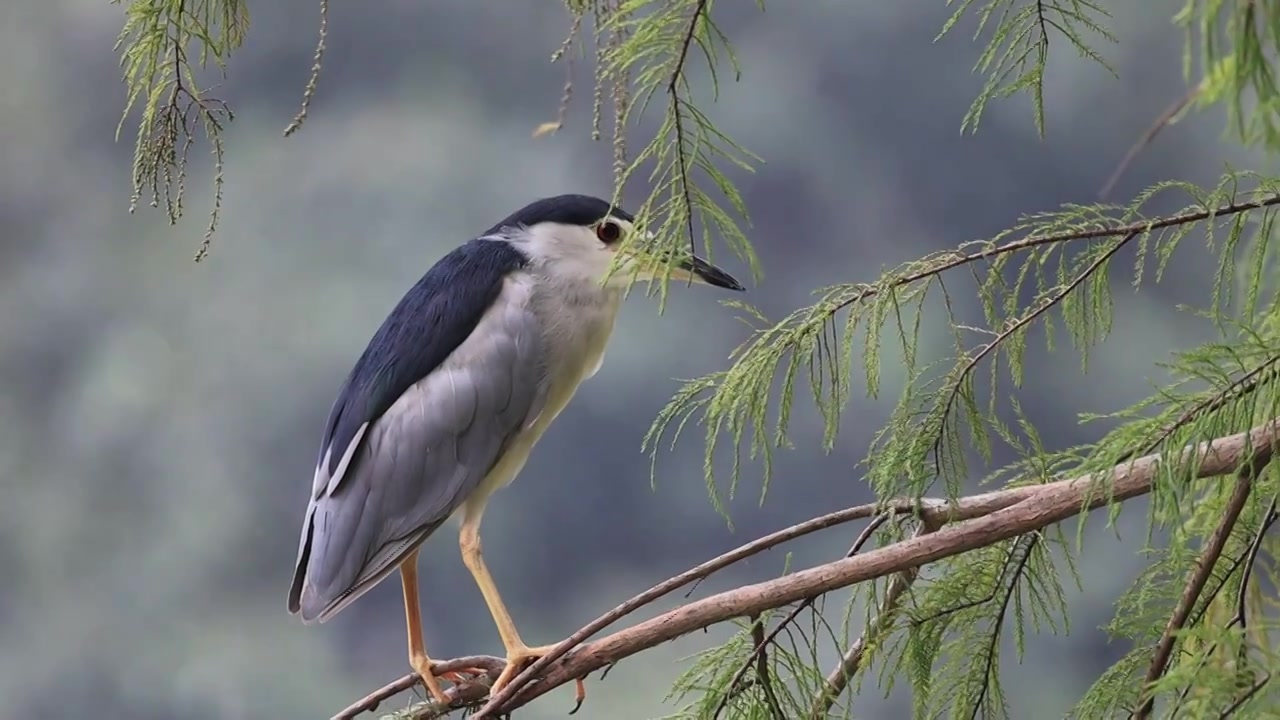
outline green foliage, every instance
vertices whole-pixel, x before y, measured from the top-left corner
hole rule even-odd
[[[1233,298],[1232,279],[1250,213],[1265,228],[1280,200],[1278,182],[1252,175],[1232,173],[1210,191],[1182,183],[1162,183],[1139,195],[1130,205],[1113,207],[1068,205],[1059,210],[1025,217],[1007,232],[902,264],[869,283],[851,283],[818,290],[819,301],[772,324],[751,311],[744,317],[756,325],[755,333],[734,352],[732,367],[688,382],[662,411],[647,439],[651,453],[668,428],[676,435],[694,415],[706,429],[706,464],[709,481],[714,484],[712,460],[723,436],[763,462],[766,486],[773,448],[785,446],[801,372],[826,425],[824,443],[830,449],[838,432],[841,412],[854,381],[855,342],[863,341],[861,359],[868,395],[878,393],[884,338],[895,345],[896,357],[910,378],[889,424],[878,435],[865,462],[867,478],[879,495],[920,495],[941,479],[951,495],[970,474],[968,451],[989,459],[997,440],[1025,457],[1043,457],[1032,426],[1021,418],[1014,428],[1002,421],[1002,411],[1017,410],[1004,402],[1023,383],[1027,343],[1033,329],[1040,327],[1047,350],[1055,350],[1062,331],[1087,369],[1088,351],[1111,330],[1112,300],[1108,272],[1119,250],[1131,249],[1135,286],[1152,274],[1156,280],[1188,234],[1199,227],[1218,258],[1215,309],[1219,324],[1240,329],[1229,341],[1195,349],[1169,370],[1210,385],[1209,398],[1228,384],[1226,363],[1245,374],[1276,354],[1266,336],[1245,332],[1243,323],[1224,314]],[[920,363],[921,319],[935,295],[954,331],[956,353],[948,359]],[[1175,386],[1161,389],[1161,396],[1119,415],[1156,428],[1191,410],[1196,400]],[[981,325],[962,315],[944,277],[958,272],[972,280],[983,312]],[[1134,424],[1100,448],[1107,467],[1118,455],[1116,445],[1132,449]],[[1187,203],[1180,212],[1164,217],[1149,217],[1145,208],[1179,199]],[[1159,446],[1177,447],[1189,437],[1184,422],[1159,438]],[[1256,305],[1264,275],[1254,274],[1243,291],[1249,305]],[[741,465],[732,465],[728,494],[735,491]],[[1265,251],[1270,235],[1257,235],[1254,256]],[[1219,413],[1225,427],[1239,428],[1239,418]],[[1158,402],[1165,415],[1146,416]]]
[[[948,0],[947,4],[956,8],[935,39],[940,39],[955,27],[962,18],[976,14],[977,29],[974,34],[975,41],[988,32],[988,39],[974,69],[987,76],[987,81],[962,122],[962,128],[974,132],[989,101],[1027,92],[1032,96],[1035,126],[1042,136],[1045,131],[1043,94],[1044,78],[1051,38],[1061,37],[1082,56],[1116,74],[1103,57],[1093,49],[1091,42],[1099,38],[1115,44],[1116,38],[1102,25],[1110,15],[1101,4],[1087,0]]]
[[[707,71],[712,101],[718,95],[721,78],[718,63],[728,63],[735,77],[740,69],[724,34],[712,19],[712,0],[620,0],[612,7],[597,8],[596,21],[614,40],[598,59],[602,76],[629,87],[626,100],[618,109],[617,129],[644,116],[655,102],[661,109],[660,123],[652,138],[629,163],[619,163],[616,199],[629,179],[647,169],[648,196],[635,212],[642,228],[653,237],[632,236],[624,251],[639,243],[658,260],[660,282],[649,286],[664,296],[675,260],[697,252],[700,239],[706,257],[714,257],[714,238],[723,242],[759,276],[759,262],[736,217],[747,218],[744,201],[722,165],[749,172],[757,158],[716,128],[710,116],[695,102],[691,79],[694,58],[699,58]]]
[[[1274,0],[1251,0],[1247,2],[1227,2],[1223,0],[1185,0],[1183,8],[1173,20],[1185,30],[1184,70],[1189,76],[1198,71],[1201,78],[1195,89],[1198,107],[1226,107],[1230,127],[1242,141],[1274,149],[1280,148],[1280,91],[1274,69],[1275,55],[1280,46],[1280,4]]]
[[[150,206],[158,207],[162,201],[171,223],[176,224],[184,211],[185,171],[189,153],[200,130],[210,142],[215,161],[213,204],[203,242],[195,258],[199,260],[206,254],[220,215],[222,194],[224,146],[221,135],[224,124],[233,118],[229,106],[208,94],[199,81],[197,70],[206,67],[210,61],[223,71],[229,55],[242,44],[249,20],[247,4],[242,0],[131,0],[126,8],[124,26],[117,41],[127,89],[127,97],[117,137],[135,106],[139,109],[132,182],[131,211],[146,193],[150,193]]]
[[[1231,710],[1249,717],[1275,705],[1275,690],[1245,697],[1253,686],[1275,670],[1277,657],[1268,637],[1279,629],[1273,600],[1267,603],[1255,584],[1245,581],[1254,575],[1251,558],[1257,558],[1267,527],[1275,521],[1275,499],[1280,489],[1274,470],[1262,478],[1228,540],[1220,561],[1213,566],[1205,592],[1194,607],[1188,627],[1180,633],[1172,665],[1155,686],[1168,712],[1179,717],[1215,717]],[[1170,537],[1160,548],[1150,550],[1153,561],[1119,602],[1115,618],[1105,629],[1114,636],[1131,640],[1136,648],[1096,682],[1078,704],[1072,716],[1082,718],[1104,717],[1136,704],[1151,654],[1185,585],[1187,569],[1196,565],[1201,542],[1218,522],[1229,487],[1210,485],[1197,492],[1181,524],[1169,526]]]
[[[754,332],[733,354],[731,367],[688,382],[662,411],[645,441],[652,454],[668,432],[674,441],[691,420],[705,427],[706,473],[714,501],[737,491],[743,455],[760,462],[767,491],[773,450],[787,447],[798,387],[806,383],[824,426],[823,448],[832,448],[855,380],[877,396],[884,362],[890,358],[909,375],[889,424],[878,434],[864,463],[865,477],[880,497],[922,495],[940,479],[949,497],[958,493],[976,458],[989,463],[999,445],[1020,459],[990,476],[989,481],[1044,482],[1054,477],[1103,471],[1125,458],[1154,451],[1177,452],[1188,443],[1233,434],[1277,415],[1278,310],[1271,242],[1280,181],[1257,173],[1229,172],[1212,188],[1169,182],[1157,184],[1123,205],[1072,205],[1022,218],[1006,232],[903,264],[871,280],[817,289],[817,301],[774,322],[740,305]],[[913,593],[910,616],[881,648],[879,685],[886,693],[904,677],[910,684],[916,716],[1007,716],[999,681],[999,660],[1006,626],[1017,649],[1026,628],[1066,632],[1065,602],[1053,558],[1074,569],[1074,546],[1027,537],[936,563]],[[1135,289],[1158,283],[1175,253],[1190,254],[1186,238],[1200,239],[1215,264],[1209,305],[1195,312],[1218,328],[1221,339],[1153,361],[1170,377],[1136,406],[1084,419],[1105,422],[1112,429],[1092,445],[1049,452],[1016,401],[1028,367],[1028,342],[1036,336],[1053,352],[1065,339],[1087,372],[1090,350],[1112,330],[1114,263],[1123,257]],[[1121,600],[1110,633],[1140,646],[1101,677],[1077,709],[1080,717],[1105,717],[1137,705],[1154,643],[1161,634],[1226,498],[1219,488],[1192,486],[1164,469],[1154,492],[1151,527],[1170,534],[1154,551],[1153,564]],[[1257,712],[1275,696],[1259,689],[1275,665],[1265,636],[1271,620],[1255,610],[1248,626],[1261,637],[1240,656],[1245,623],[1214,622],[1203,608],[1193,615],[1175,642],[1175,662],[1153,687],[1162,712]],[[1041,93],[1049,27],[1057,29],[1086,57],[1103,62],[1084,42],[1086,32],[1109,40],[1098,4],[1073,4],[1065,27],[1040,20],[1053,3],[996,2],[978,11],[979,32],[993,31],[977,66],[989,79],[963,125],[972,129],[989,99],[1021,91],[1032,93],[1038,125],[1043,130]],[[1225,78],[1219,67],[1201,83],[1200,103],[1228,104],[1244,140],[1272,144],[1266,119],[1270,101],[1280,101],[1270,81],[1270,47],[1258,25],[1266,3],[1214,4],[1183,11],[1237,30],[1230,50],[1212,44],[1209,57],[1252,57],[1251,71]],[[1248,547],[1258,554],[1266,515],[1258,506],[1277,492],[1270,481],[1260,485],[1213,573],[1206,603],[1235,603]],[[952,331],[954,351],[949,358],[930,357],[920,332],[928,312],[941,312]],[[734,459],[723,493],[712,468],[721,440],[731,443]],[[1185,652],[1198,646],[1203,656],[1249,657],[1250,664],[1187,662]],[[980,320],[966,314],[958,286],[977,295]],[[1262,98],[1255,114],[1241,111],[1247,90]],[[961,3],[943,31],[950,30],[972,3]],[[1150,212],[1173,203],[1183,208],[1171,215]]]
[[[878,275],[818,289],[813,303],[772,321],[747,304],[733,303],[754,332],[732,355],[729,367],[688,382],[663,409],[644,441],[655,460],[668,434],[674,443],[691,421],[704,427],[706,481],[716,508],[738,491],[745,457],[762,467],[761,501],[766,497],[775,450],[790,447],[792,418],[811,403],[823,421],[822,449],[833,449],[856,381],[871,398],[879,395],[886,361],[906,374],[894,411],[862,462],[866,480],[880,497],[920,497],[939,484],[950,498],[1000,451],[1016,460],[985,474],[987,484],[1037,484],[1065,475],[1088,475],[1150,452],[1179,453],[1187,444],[1236,433],[1280,414],[1280,270],[1272,246],[1280,178],[1231,170],[1213,187],[1159,182],[1126,203],[1069,205],[1019,218],[1007,231],[910,261]],[[1108,717],[1131,712],[1150,693],[1161,716],[1260,716],[1277,704],[1276,602],[1259,592],[1280,547],[1274,532],[1280,472],[1258,476],[1219,556],[1203,557],[1228,505],[1228,483],[1191,483],[1163,462],[1150,504],[1149,565],[1120,600],[1107,632],[1132,650],[1099,677],[1074,710],[1078,718]],[[718,240],[761,273],[743,229],[748,212],[733,180],[758,159],[717,129],[710,109],[722,79],[739,74],[730,41],[715,22],[713,0],[566,0],[571,32],[551,59],[574,62],[573,46],[593,27],[593,136],[599,138],[606,97],[612,105],[615,196],[639,178],[651,189],[637,215],[650,236],[629,238],[627,250],[648,253],[663,277],[686,252],[713,253]],[[884,693],[906,684],[917,717],[1008,717],[999,666],[1020,654],[1026,631],[1067,632],[1063,573],[1073,576],[1083,538],[1083,520],[1072,543],[1055,527],[926,566],[886,627],[862,646],[854,686],[873,676]],[[1178,351],[1152,350],[1152,367],[1165,375],[1139,404],[1085,416],[1101,437],[1087,445],[1054,450],[1021,409],[1017,394],[1036,369],[1033,341],[1051,352],[1076,352],[1085,374],[1092,349],[1114,329],[1113,280],[1123,277],[1138,291],[1159,282],[1172,258],[1198,252],[1214,279],[1203,306],[1186,313],[1218,331],[1215,341]],[[184,163],[198,124],[213,146],[221,185],[222,127],[230,112],[200,89],[194,71],[212,57],[220,68],[242,39],[248,20],[242,0],[133,0],[120,39],[130,108],[141,108],[134,169],[135,202],[147,187],[175,221],[181,216]],[[849,649],[857,608],[870,628],[899,577],[853,587],[841,630],[833,628],[823,600],[794,615],[776,613],[745,623],[730,641],[695,656],[671,693],[680,718],[806,717],[826,686],[818,651]],[[1273,67],[1280,40],[1280,0],[1186,0],[1172,19],[1186,34],[1187,108],[1225,108],[1229,128],[1240,142],[1280,151],[1280,95]],[[1057,38],[1092,63],[1111,71],[1097,45],[1116,42],[1106,26],[1113,3],[1091,0],[951,0],[953,11],[937,38],[973,21],[984,85],[960,127],[973,132],[991,100],[1030,94],[1037,130],[1045,133],[1044,77]],[[1153,654],[1193,573],[1205,561],[1209,580],[1174,639],[1170,663],[1147,688]],[[930,321],[945,321],[951,348],[942,354],[931,344]],[[323,19],[320,43],[295,130],[307,111],[324,46]],[[903,539],[897,523],[872,527],[881,547]],[[727,481],[717,476],[715,459],[725,445],[734,454]],[[535,133],[558,131],[573,87],[569,82],[557,118]],[[772,624],[777,638],[757,654],[759,632]],[[643,144],[628,127],[652,127]],[[191,44],[200,47],[199,63],[187,62]]]

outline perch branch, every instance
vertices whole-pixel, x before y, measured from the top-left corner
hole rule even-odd
[[[999,504],[991,496],[1004,492],[1019,493],[1019,500],[983,516],[943,528],[936,532],[788,575],[784,577],[731,590],[696,601],[583,646],[551,664],[536,685],[525,688],[508,701],[496,695],[472,717],[477,720],[524,705],[552,689],[643,650],[713,624],[790,604],[807,597],[910,569],[1040,529],[1111,502],[1128,500],[1149,493],[1162,460],[1160,454],[1153,454],[1115,466],[1101,477],[1087,475],[1048,484],[990,493],[983,496],[984,503]],[[1273,420],[1250,431],[1191,446],[1176,455],[1177,468],[1201,478],[1234,472],[1249,454],[1274,444],[1280,420]]]
[[[1121,502],[1149,493],[1161,463],[1160,453],[1124,462],[1104,473],[975,495],[955,502],[895,500],[881,505],[859,506],[811,520],[748,544],[671,579],[624,603],[560,643],[553,652],[531,665],[473,716],[477,720],[507,713],[560,686],[644,650],[714,624],[759,613],[863,581],[885,577],[1047,527],[1084,512],[1114,502]],[[583,640],[643,605],[732,563],[789,540],[833,525],[886,512],[909,514],[915,509],[926,522],[955,523],[931,533],[771,580],[726,591],[680,607],[584,645]],[[1273,448],[1280,426],[1279,418],[1247,432],[1193,445],[1172,456],[1178,470],[1202,479],[1234,472],[1250,454]]]
[[[776,546],[821,530],[884,513],[895,515],[917,514],[923,522],[938,525],[980,517],[1012,505],[1032,496],[1046,486],[1034,485],[984,493],[953,501],[925,497],[918,501],[902,498],[880,503],[871,503],[844,509],[811,519],[757,539],[671,578],[628,600],[585,626],[560,643],[552,652],[536,661],[514,678],[495,699],[505,702],[550,665],[572,649],[620,619],[686,585],[703,579],[724,568]]]
[[[450,697],[450,703],[444,707],[435,702],[426,703],[420,713],[415,707],[416,719],[421,720],[442,717],[454,709],[477,704],[488,694],[488,688],[505,667],[505,659],[491,656],[469,656],[432,664],[433,673],[439,674],[477,668],[484,670],[485,685],[475,682],[451,688],[445,693]],[[411,688],[421,681],[417,674],[410,674],[373,692],[336,714],[330,720],[350,720],[367,711],[374,712],[383,701]]]

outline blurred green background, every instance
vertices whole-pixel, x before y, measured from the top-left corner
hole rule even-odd
[[[284,606],[321,425],[342,378],[393,303],[442,253],[533,198],[563,192],[609,193],[611,148],[589,140],[589,64],[579,63],[575,103],[561,134],[534,140],[530,130],[555,116],[565,68],[547,62],[570,26],[556,0],[390,0],[331,3],[326,63],[310,119],[298,136],[282,139],[309,73],[319,15],[315,0],[250,3],[251,31],[218,92],[238,112],[227,133],[225,210],[208,261],[192,264],[212,194],[209,158],[198,156],[188,176],[188,217],[173,229],[159,210],[128,211],[132,135],[112,138],[125,96],[113,48],[123,8],[103,2],[44,1],[0,6],[0,566],[0,718],[321,718],[407,670],[399,585],[387,581],[327,625],[303,627]],[[745,297],[774,318],[805,302],[816,285],[873,278],[883,266],[1004,229],[1022,213],[1091,200],[1126,149],[1183,88],[1180,37],[1164,6],[1113,1],[1119,46],[1101,46],[1120,79],[1058,47],[1046,82],[1047,140],[1037,138],[1025,97],[992,104],[976,137],[959,134],[961,117],[980,88],[971,23],[932,43],[948,12],[943,3],[811,0],[802,3],[716,4],[745,72],[708,110],[729,134],[765,159],[755,175],[739,175],[766,275]],[[855,400],[834,453],[821,454],[818,417],[806,409],[795,421],[796,450],[779,454],[771,495],[758,506],[759,472],[749,468],[730,531],[705,497],[699,430],[659,460],[656,489],[639,443],[650,421],[683,379],[719,369],[746,331],[714,290],[675,288],[664,316],[650,298],[630,300],[604,366],[546,436],[518,482],[498,496],[485,518],[486,557],[528,642],[554,642],[641,589],[764,532],[870,498],[856,468],[903,380],[889,374],[881,401]],[[1197,249],[1176,257],[1163,286],[1120,294],[1116,332],[1081,381],[1077,356],[1038,353],[1022,403],[1054,448],[1089,440],[1101,431],[1076,425],[1075,412],[1114,410],[1143,395],[1164,353],[1207,336],[1208,325],[1172,310],[1173,300],[1202,300]],[[1004,656],[1014,718],[1059,717],[1102,668],[1124,652],[1097,629],[1141,563],[1142,509],[1123,514],[1118,535],[1099,526],[1083,551],[1084,592],[1070,588],[1071,636],[1031,636],[1023,666]],[[450,530],[430,539],[421,560],[428,648],[439,658],[502,650]],[[723,627],[632,657],[590,688],[584,718],[642,718],[673,711],[661,701],[684,656],[727,636]],[[1258,161],[1221,140],[1221,115],[1194,116],[1164,133],[1115,191],[1121,201],[1156,179],[1213,182],[1228,161],[1242,167]],[[703,583],[697,595],[779,574],[786,554],[776,550]],[[844,552],[855,527],[796,542],[793,562],[806,566]],[[855,704],[861,718],[899,718],[910,708],[900,691],[886,701],[869,684]],[[562,717],[573,704],[565,688],[520,713],[527,720]]]

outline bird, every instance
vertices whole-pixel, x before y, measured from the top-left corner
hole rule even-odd
[[[537,199],[444,255],[407,291],[378,328],[341,385],[326,419],[300,537],[287,609],[307,624],[327,621],[398,569],[403,593],[410,665],[436,701],[448,703],[424,644],[417,569],[421,544],[451,518],[457,521],[460,554],[483,597],[505,648],[506,665],[489,689],[496,695],[525,664],[547,654],[554,646],[530,647],[524,642],[481,555],[480,521],[489,498],[519,475],[537,442],[587,379],[599,370],[630,280],[655,281],[662,265],[638,243],[623,245],[638,230],[635,216],[600,198],[578,193]],[[743,286],[725,271],[692,254],[674,261],[667,278],[742,292]],[[457,684],[460,674],[445,674],[444,678]]]

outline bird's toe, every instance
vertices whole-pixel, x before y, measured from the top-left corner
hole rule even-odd
[[[496,695],[523,669],[529,664],[552,652],[558,644],[532,647],[523,646],[508,649],[505,667],[490,689],[490,696]],[[585,685],[583,679],[575,679],[575,706],[572,712],[576,712],[585,699]]]
[[[447,693],[443,690],[439,682],[439,677],[444,677],[445,674],[438,676],[432,672],[430,659],[424,657],[419,660],[411,661],[414,671],[418,674],[429,693],[435,701],[446,707],[450,705],[451,700]]]

